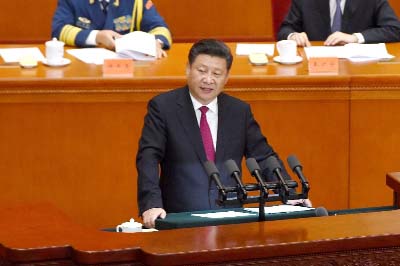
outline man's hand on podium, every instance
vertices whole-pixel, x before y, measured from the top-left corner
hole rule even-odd
[[[147,210],[142,214],[144,226],[147,228],[154,228],[155,226],[155,220],[158,218],[162,218],[163,220],[166,216],[166,211],[162,208],[152,208]]]
[[[296,200],[289,200],[288,199],[287,204],[292,205],[296,205],[306,207],[312,207],[312,204],[310,200],[308,199],[298,199]]]

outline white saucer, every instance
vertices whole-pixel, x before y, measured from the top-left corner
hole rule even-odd
[[[296,64],[303,61],[303,58],[300,56],[296,56],[293,61],[282,61],[280,57],[281,56],[275,56],[273,59],[274,61],[279,63],[282,64],[288,64],[288,65],[292,64]]]
[[[42,60],[42,63],[48,66],[57,67],[65,66],[71,63],[71,60],[66,58],[62,58],[62,59],[59,63],[53,64],[49,64],[46,58]]]

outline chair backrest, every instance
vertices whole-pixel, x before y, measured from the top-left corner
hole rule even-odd
[[[286,15],[288,11],[291,4],[291,0],[272,0],[272,7],[273,27],[275,40],[280,27],[280,26]]]

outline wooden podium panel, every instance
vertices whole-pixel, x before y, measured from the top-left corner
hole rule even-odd
[[[51,24],[53,15],[57,4],[57,0],[44,0],[36,1],[14,0],[12,1],[2,1],[1,6],[0,26],[0,43],[43,43],[47,40],[50,40],[51,34]]]
[[[350,173],[351,178],[350,183],[350,194],[351,196],[350,207],[353,208],[369,206],[376,206],[380,204],[384,201],[389,203],[392,196],[388,188],[384,188],[385,180],[369,178],[370,176],[383,174],[387,171],[394,171],[399,168],[399,160],[398,149],[400,146],[400,117],[398,112],[400,104],[400,93],[392,84],[400,84],[400,78],[397,76],[387,76],[387,81],[391,80],[390,85],[383,82],[379,85],[371,79],[364,79],[363,83],[368,83],[368,87],[361,85],[352,92],[351,111],[351,119],[350,160],[352,167]],[[375,87],[371,84],[375,83]]]
[[[4,125],[0,131],[0,152],[2,159],[0,169],[4,174],[1,179],[1,187],[5,188],[0,196],[0,201],[11,199],[26,201],[49,201],[61,206],[64,211],[79,221],[89,224],[95,224],[99,226],[112,226],[132,217],[137,217],[136,196],[136,179],[135,158],[145,110],[145,103],[138,104],[126,102],[112,103],[55,103],[19,103],[1,104],[0,119]]]
[[[271,1],[259,0],[246,1],[242,0],[217,1],[211,0],[202,0],[201,2],[194,0],[185,0],[177,1],[173,4],[167,0],[158,0],[154,2],[167,23],[171,30],[175,42],[190,42],[204,38],[215,38],[222,39],[226,41],[270,41],[274,40],[272,26],[271,5]]]

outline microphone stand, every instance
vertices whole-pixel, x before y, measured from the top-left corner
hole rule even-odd
[[[310,188],[308,183],[304,177],[296,172],[300,177],[302,188],[302,193],[297,193],[295,189],[298,187],[298,183],[293,180],[285,180],[281,174],[281,167],[278,161],[274,156],[267,159],[267,167],[271,169],[276,176],[278,180],[277,182],[264,182],[260,172],[260,168],[254,158],[248,158],[246,161],[247,166],[252,174],[258,182],[257,184],[247,184],[243,185],[240,180],[240,171],[233,160],[226,161],[225,164],[231,174],[235,179],[238,185],[233,187],[225,187],[220,183],[219,179],[215,177],[219,191],[219,196],[216,204],[226,206],[230,204],[234,205],[238,204],[243,205],[249,203],[258,203],[259,214],[258,221],[265,221],[265,202],[280,201],[286,204],[287,200],[302,199],[308,199],[308,192]],[[213,177],[218,171],[212,163],[213,168],[208,167],[207,163],[205,168],[213,171],[208,171]],[[259,196],[247,196],[247,191],[257,191],[260,191]],[[296,167],[299,165],[297,158],[291,158],[289,164],[293,163]],[[226,194],[230,192],[236,192],[236,198],[228,198]],[[269,190],[280,191],[269,197]],[[294,194],[290,192],[295,191]]]
[[[259,214],[258,221],[260,222],[265,221],[265,207],[266,199],[268,198],[268,194],[265,193],[265,189],[260,189],[259,204]]]
[[[239,196],[232,198],[228,198],[223,196],[222,191],[219,191],[219,198],[217,201],[217,205],[225,206],[241,204],[241,205],[253,203],[258,203],[258,209],[259,213],[258,220],[259,222],[266,221],[265,216],[265,203],[268,202],[280,201],[284,203],[289,199],[306,199],[308,194],[300,193],[291,194],[288,196],[281,192],[278,194],[274,193],[274,194],[269,195],[268,190],[283,190],[283,185],[279,182],[265,182],[264,187],[259,184],[249,183],[251,184],[244,184],[245,190],[248,191],[260,191],[259,196],[249,196],[245,199]],[[234,186],[230,187],[225,187],[225,193],[234,192],[238,195],[240,194],[241,190],[238,186]],[[293,189],[298,186],[297,181],[291,180],[287,184],[287,188]]]

